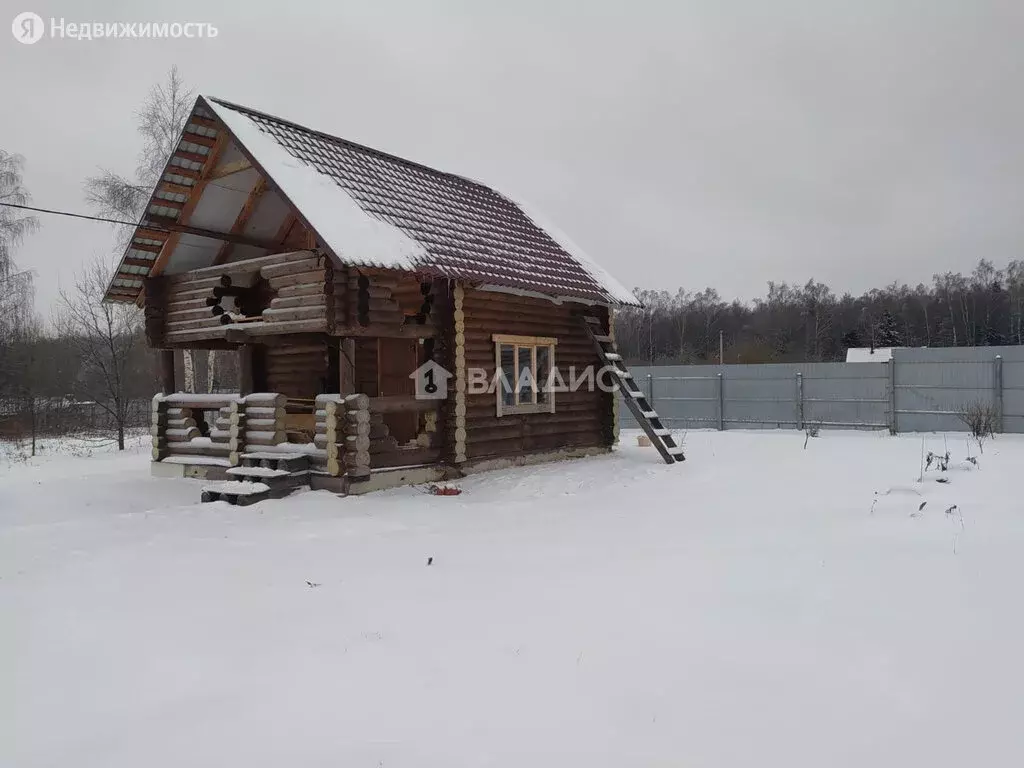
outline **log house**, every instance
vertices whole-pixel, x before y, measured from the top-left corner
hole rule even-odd
[[[160,355],[163,392],[153,399],[153,459],[161,470],[212,477],[272,478],[300,467],[310,485],[348,493],[460,475],[473,470],[608,451],[618,437],[615,395],[593,388],[551,392],[542,384],[555,367],[564,375],[606,362],[595,348],[594,338],[610,339],[613,310],[636,299],[533,211],[484,185],[217,99],[199,97],[104,298],[144,306],[146,340]],[[193,395],[176,392],[173,350],[236,349],[242,390],[233,395]],[[418,399],[416,372],[429,362],[444,373],[447,397]],[[493,384],[483,392],[470,378]]]

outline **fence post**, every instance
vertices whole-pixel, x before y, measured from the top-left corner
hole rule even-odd
[[[803,385],[802,372],[797,372],[795,376],[796,378],[796,410],[797,430],[804,430],[804,408]]]
[[[717,374],[718,404],[718,428],[720,431],[724,430],[725,419],[724,418],[724,381],[722,372]]]
[[[1002,356],[997,354],[994,360],[993,383],[994,393],[995,423],[994,428],[999,433],[1003,433],[1003,402],[1004,398],[1003,393],[1003,389]]]
[[[647,382],[647,400],[650,405],[652,410],[656,410],[654,397],[653,384],[653,377],[651,373],[646,374]]]
[[[894,356],[884,363],[887,367],[887,394],[889,410],[888,418],[890,434],[894,435],[898,433],[898,423],[896,409],[897,399],[896,395],[895,356]]]

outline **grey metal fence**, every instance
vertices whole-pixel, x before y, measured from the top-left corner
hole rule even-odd
[[[674,428],[741,428],[802,429],[811,423],[826,428],[887,429],[896,432],[966,430],[956,413],[966,405],[978,403],[995,407],[999,432],[1024,432],[1024,347],[976,347],[972,348],[910,348],[894,350],[892,361],[876,363],[820,363],[708,366],[678,366],[632,367],[634,378],[647,395],[667,426]],[[628,428],[636,425],[627,409],[621,408],[622,426]]]

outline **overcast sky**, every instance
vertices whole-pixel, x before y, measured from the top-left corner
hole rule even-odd
[[[896,280],[914,284],[944,270],[969,271],[980,256],[1001,265],[1024,254],[1024,3],[1019,0],[843,0],[610,2],[379,0],[360,2],[121,2],[113,0],[38,3],[0,0],[5,19],[0,27],[0,148],[26,156],[25,182],[39,206],[86,212],[81,180],[101,166],[130,174],[140,149],[132,113],[173,63],[196,91],[232,100],[322,130],[486,182],[532,202],[626,285],[669,289],[715,287],[727,298],[756,296],[769,280],[804,281],[811,277],[855,293]],[[41,229],[15,255],[21,265],[36,269],[40,310],[46,312],[63,282],[92,254],[110,252],[114,234],[104,225],[43,216]],[[15,43],[7,21],[25,9],[71,21],[190,21],[215,23],[220,35],[213,40],[42,40],[33,46]]]

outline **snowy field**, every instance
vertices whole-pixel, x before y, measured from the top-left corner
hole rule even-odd
[[[0,463],[0,766],[114,768],[377,766],[946,766],[1019,765],[1024,759],[1024,623],[1020,611],[1024,566],[1024,439],[1008,435],[988,443],[975,468],[962,435],[927,435],[927,450],[953,454],[948,472],[921,470],[922,436],[830,432],[807,443],[795,432],[690,432],[687,463],[669,468],[628,434],[613,456],[473,476],[458,497],[433,497],[413,488],[348,499],[312,492],[247,508],[197,504],[201,482],[151,478],[145,453],[48,452],[42,459]]]

